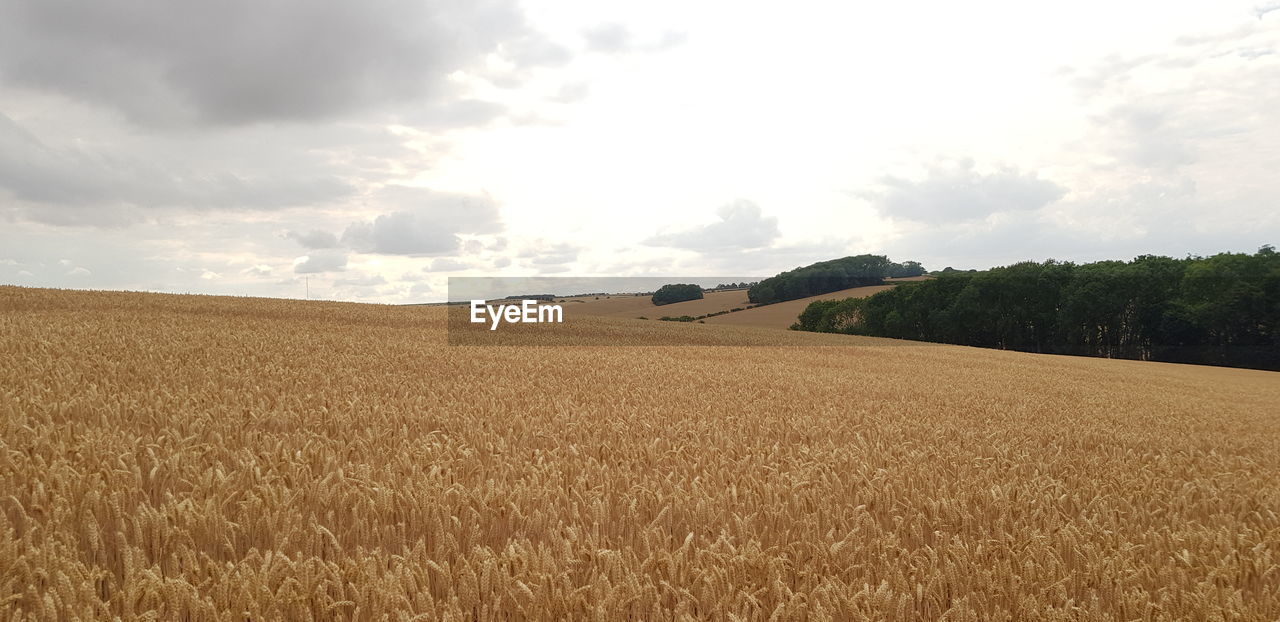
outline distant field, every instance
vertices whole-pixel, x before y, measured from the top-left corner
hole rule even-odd
[[[877,285],[872,286],[853,288],[805,298],[762,306],[742,311],[705,319],[706,323],[713,324],[783,329],[790,327],[809,304],[815,301],[869,296],[892,288],[896,285]]]
[[[663,316],[677,316],[684,315],[697,316],[749,305],[746,290],[730,290],[728,291],[706,292],[703,299],[658,306],[652,304],[650,296],[617,296],[605,297],[565,298],[566,313],[577,313],[590,315],[636,317],[643,316],[653,319]]]
[[[705,319],[706,323],[787,329],[809,303],[816,300],[839,299],[864,296],[889,288],[889,286],[875,286],[850,289],[762,307],[757,309],[745,309],[751,305],[745,289],[704,293],[704,299],[659,306],[653,305],[649,296],[626,295],[575,297],[565,298],[566,314],[608,316],[656,319],[663,316],[677,317],[685,315],[695,317],[740,308],[744,310]],[[930,277],[907,277],[909,278],[885,279],[889,283],[923,280]]]
[[[256,299],[0,288],[0,619],[11,620],[1072,620],[1278,620],[1280,604],[1280,373],[1042,355],[745,327],[584,316],[556,328],[631,346],[549,347],[445,346],[445,309]],[[644,346],[654,335],[754,347]]]

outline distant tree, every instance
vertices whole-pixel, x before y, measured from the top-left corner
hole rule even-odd
[[[915,261],[908,261],[901,263],[890,263],[886,269],[886,276],[894,278],[914,277],[923,275],[927,272],[920,263]]]
[[[691,300],[702,299],[704,296],[702,288],[695,284],[667,284],[659,288],[652,296],[651,301],[656,305],[663,305]]]
[[[855,287],[881,284],[894,265],[883,255],[859,255],[812,264],[781,273],[752,285],[748,291],[748,299],[755,304],[767,304],[812,296]]]

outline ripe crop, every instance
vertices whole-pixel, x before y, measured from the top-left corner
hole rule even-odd
[[[1280,613],[1280,374],[1265,372],[900,344],[867,338],[615,318],[572,318],[554,327],[632,344],[684,334],[690,343],[736,343],[754,346],[447,346],[444,309],[126,293],[70,292],[2,287],[0,291],[0,617],[17,620],[1010,620],[1276,620]]]

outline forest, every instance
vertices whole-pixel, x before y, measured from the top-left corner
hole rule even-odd
[[[885,277],[907,277],[923,275],[925,271],[919,262],[911,261],[900,263],[891,262],[886,256],[865,254],[820,262],[781,273],[757,283],[748,290],[748,300],[755,304],[768,304],[818,295],[850,288],[883,284]]]
[[[1025,262],[983,271],[945,271],[930,280],[902,285],[866,298],[815,302],[809,305],[792,328],[798,330],[832,332],[1034,352],[1219,365],[1280,370],[1280,254],[1269,244],[1255,253],[1223,253],[1207,257],[1175,258],[1147,255],[1128,261],[1104,261],[1081,264],[1055,261]]]

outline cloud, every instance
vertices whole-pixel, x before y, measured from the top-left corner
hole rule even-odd
[[[215,173],[197,172],[178,164],[161,162],[131,153],[71,144],[61,146],[49,145],[4,114],[0,114],[0,187],[20,201],[37,205],[24,213],[29,219],[50,224],[124,225],[140,220],[139,211],[119,208],[189,207],[194,208],[273,208],[320,203],[346,196],[353,191],[348,183],[323,172],[250,176],[223,169]],[[76,209],[51,210],[39,206]]]
[[[777,218],[764,216],[759,206],[747,200],[739,200],[721,207],[717,211],[720,221],[682,231],[656,235],[644,241],[645,245],[670,247],[705,252],[767,247],[780,236]]]
[[[597,52],[610,53],[617,53],[629,50],[631,46],[632,33],[625,25],[618,23],[603,23],[583,31],[583,35],[589,50]]]
[[[486,234],[500,231],[502,226],[497,205],[490,197],[439,192],[423,188],[399,186],[389,186],[378,193],[376,200],[382,204],[402,208],[377,216],[373,221],[352,223],[343,233],[341,241],[358,252],[413,256],[453,254],[461,248],[460,234]]]
[[[590,82],[584,81],[577,81],[563,84],[557,93],[550,98],[551,101],[558,103],[571,103],[583,100],[589,95],[591,86]]]
[[[1114,152],[1125,161],[1144,168],[1154,168],[1171,170],[1195,162],[1197,158],[1192,145],[1170,119],[1170,111],[1144,105],[1124,104],[1116,107],[1095,120],[1111,132]]]
[[[305,248],[312,249],[318,249],[335,248],[339,247],[339,240],[334,234],[326,231],[318,230],[312,230],[305,233],[294,231],[289,231],[285,236],[296,241]]]
[[[317,250],[295,260],[294,273],[305,274],[318,273],[345,270],[347,262],[347,252],[339,250],[326,249],[328,250]]]
[[[76,267],[66,273],[67,275],[72,276],[88,276],[92,274],[91,270],[81,267]]]
[[[140,125],[206,124],[243,125],[263,122],[330,119],[354,112],[425,99],[444,100],[456,96],[449,74],[475,68],[492,53],[518,64],[563,62],[564,53],[529,27],[514,0],[439,3],[404,0],[371,0],[356,4],[337,2],[232,0],[214,3],[155,3],[141,7],[129,0],[101,0],[87,5],[71,0],[14,0],[0,6],[0,72],[7,84],[60,94],[113,107]]]
[[[637,42],[634,33],[624,24],[612,22],[597,25],[582,31],[588,51],[610,54],[620,54],[636,52],[656,52],[665,50],[682,44],[687,38],[685,34],[677,31],[665,31],[657,41]]]
[[[335,287],[371,287],[386,284],[386,279],[380,274],[366,275],[359,277],[336,279],[332,282]]]
[[[449,272],[463,270],[470,268],[471,266],[465,262],[453,258],[441,257],[434,260],[425,270],[431,272]]]
[[[923,180],[910,180],[892,176],[881,177],[879,189],[864,194],[882,214],[892,218],[932,223],[965,221],[983,218],[996,212],[1037,210],[1063,197],[1067,190],[1053,182],[1010,168],[1004,168],[985,174],[975,170],[973,160],[961,160],[947,164],[931,166]]]
[[[570,263],[576,260],[582,249],[572,244],[566,243],[549,243],[543,240],[539,240],[525,248],[518,254],[520,258],[529,260],[528,263],[535,266],[549,266]]]

